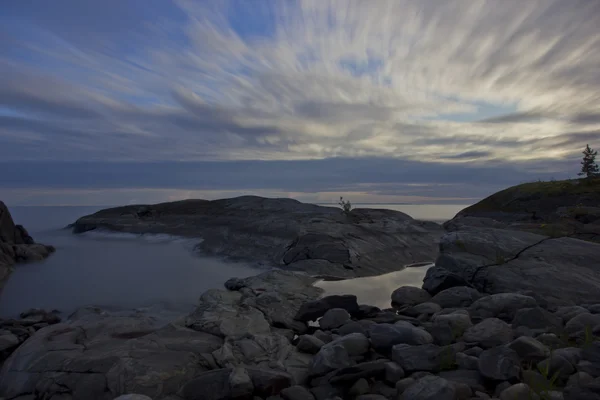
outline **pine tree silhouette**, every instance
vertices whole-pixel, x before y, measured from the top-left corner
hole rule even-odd
[[[581,172],[577,175],[582,176],[584,175],[589,178],[599,175],[599,168],[595,161],[595,159],[597,152],[590,148],[588,144],[582,154],[584,154],[583,160],[581,162],[582,167],[581,168]]]

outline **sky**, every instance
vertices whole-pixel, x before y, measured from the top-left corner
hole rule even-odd
[[[503,188],[528,181],[576,177],[584,145],[600,146],[600,0],[378,0],[344,1],[242,0],[220,1],[160,0],[52,1],[21,0],[1,2],[0,9],[0,198],[10,205],[108,205],[157,202],[188,198],[219,198],[250,194],[330,203],[342,196],[355,202],[438,204],[470,204]]]

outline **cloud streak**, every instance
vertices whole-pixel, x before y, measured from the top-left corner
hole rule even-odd
[[[590,0],[510,0],[501,8],[494,1],[468,1],[402,0],[370,2],[358,1],[254,1],[203,2],[187,1],[139,3],[126,1],[85,11],[79,2],[63,0],[46,9],[25,1],[17,3],[0,23],[0,159],[34,170],[36,162],[73,161],[103,163],[93,175],[96,182],[107,182],[111,170],[125,162],[134,162],[154,172],[152,165],[202,162],[301,161],[318,167],[325,178],[301,187],[305,190],[321,191],[338,179],[323,171],[342,157],[344,165],[359,165],[373,175],[363,176],[355,170],[355,184],[372,184],[376,172],[387,177],[386,168],[408,168],[417,180],[427,180],[431,169],[455,184],[471,183],[467,176],[482,165],[495,166],[489,176],[473,175],[502,185],[502,171],[512,168],[523,177],[542,168],[557,172],[557,166],[570,166],[584,144],[600,140],[600,69],[600,3]],[[279,183],[266,185],[269,174],[254,165],[241,181],[220,170],[230,187],[253,182],[254,187],[282,187],[290,178],[279,171]],[[32,176],[0,182],[4,187],[42,184]],[[137,187],[140,177],[121,168],[120,173],[131,180],[118,183]],[[66,178],[61,186],[80,187],[82,176]],[[197,180],[181,178],[177,187],[197,185]],[[446,172],[447,168],[463,171],[455,176]]]

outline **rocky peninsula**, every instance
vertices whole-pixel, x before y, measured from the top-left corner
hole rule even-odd
[[[77,233],[100,228],[135,233],[167,233],[204,239],[197,248],[204,253],[262,262],[280,267],[249,278],[228,280],[222,289],[211,289],[201,295],[195,310],[164,325],[156,316],[137,310],[117,313],[92,307],[81,309],[60,322],[39,310],[7,324],[7,331],[35,320],[32,335],[11,354],[0,369],[0,396],[13,400],[55,399],[184,400],[266,399],[273,400],[458,400],[511,399],[600,400],[600,244],[589,240],[530,231],[531,219],[555,217],[551,208],[539,207],[545,212],[527,213],[487,209],[485,216],[465,210],[445,225],[445,234],[434,224],[417,222],[404,214],[380,210],[356,210],[346,214],[338,209],[306,205],[294,201],[245,197],[211,202],[195,200],[151,206],[130,206],[107,210],[80,219],[72,226]],[[330,275],[353,277],[388,272],[404,264],[428,259],[437,253],[436,265],[429,269],[421,287],[403,286],[390,293],[390,307],[382,309],[358,302],[354,294],[327,296],[313,283],[330,267]],[[575,207],[569,194],[555,207]]]
[[[97,229],[141,234],[152,233],[168,234],[200,239],[196,249],[202,254],[278,267],[283,269],[302,271],[312,275],[343,277],[355,277],[376,275],[401,269],[404,265],[435,260],[439,240],[444,228],[433,222],[416,220],[399,211],[356,208],[350,213],[344,213],[338,208],[307,204],[291,199],[271,199],[253,196],[243,196],[235,198],[211,201],[201,200],[189,200],[151,205],[136,205],[107,209],[78,219],[72,226],[74,233],[80,233]]]

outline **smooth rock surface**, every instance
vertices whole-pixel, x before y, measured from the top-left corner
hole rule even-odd
[[[78,219],[73,225],[73,232],[78,233],[96,229],[102,229],[133,233],[161,233],[203,239],[196,248],[204,254],[263,263],[306,272],[312,275],[344,277],[370,276],[394,271],[405,265],[433,260],[437,252],[437,242],[443,231],[441,226],[432,222],[418,221],[401,212],[379,209],[353,209],[348,215],[338,208],[307,204],[291,199],[272,199],[253,196],[243,196],[234,198],[210,201],[202,200],[187,200],[151,205],[132,205],[107,209]]]

